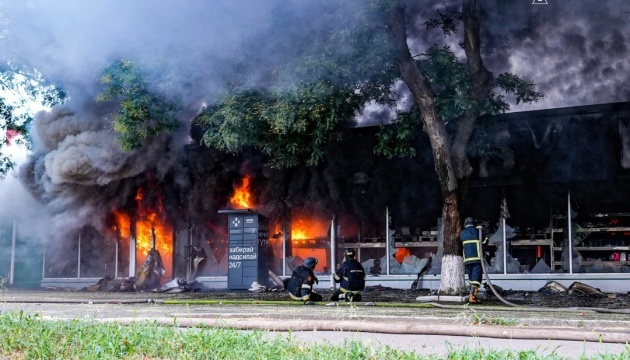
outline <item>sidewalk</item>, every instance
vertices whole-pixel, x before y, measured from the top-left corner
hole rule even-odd
[[[290,330],[304,341],[339,341],[346,338],[374,341],[404,349],[422,351],[428,349],[445,351],[448,343],[472,346],[477,344],[494,348],[531,349],[538,348],[552,349],[559,346],[571,351],[571,355],[579,356],[586,349],[618,354],[627,350],[624,344],[630,342],[630,317],[625,315],[589,312],[534,311],[492,306],[454,306],[447,308],[394,307],[385,303],[374,306],[340,304],[340,306],[311,306],[278,304],[274,305],[255,304],[256,294],[251,294],[252,304],[237,304],[229,300],[222,300],[213,304],[191,303],[199,300],[194,294],[70,292],[62,291],[20,291],[11,289],[0,292],[0,311],[23,311],[56,318],[82,318],[125,323],[148,320],[171,326],[175,322],[182,327],[199,325],[286,331]]]

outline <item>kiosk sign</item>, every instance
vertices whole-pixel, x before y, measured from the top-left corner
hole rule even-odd
[[[266,223],[263,222],[265,218],[247,211],[230,211],[228,218],[229,235],[228,242],[228,289],[248,289],[254,281],[259,282],[262,272],[259,265],[266,265],[266,261],[261,261],[260,256],[264,255],[264,251],[259,251],[260,248],[261,238],[267,236]],[[261,218],[263,221],[262,225],[260,222]]]

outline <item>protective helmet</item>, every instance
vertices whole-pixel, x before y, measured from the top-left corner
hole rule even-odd
[[[344,251],[344,255],[345,259],[354,259],[355,255],[355,250],[352,248],[345,248]]]
[[[470,226],[474,226],[475,225],[474,220],[472,217],[467,217],[466,219],[465,217],[464,226],[466,227]]]
[[[318,261],[317,259],[312,257],[309,257],[305,259],[303,263],[303,266],[309,269],[314,270],[315,266],[317,265]]]

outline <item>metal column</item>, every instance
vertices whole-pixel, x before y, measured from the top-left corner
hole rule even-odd
[[[115,246],[115,273],[114,277],[117,278],[118,278],[118,269],[119,253],[118,255],[119,249],[119,237],[117,233],[116,237]]]
[[[129,275],[127,276],[131,277],[135,276],[136,266],[136,241],[134,237],[130,235],[129,241],[130,239],[129,258]]]
[[[502,228],[502,232],[503,248],[503,262],[504,274],[507,274],[507,251],[506,230],[506,222],[505,218],[501,218]],[[480,242],[484,240],[480,238]]]
[[[81,262],[81,233],[79,230],[78,242],[78,246],[77,265],[77,278],[80,278]]]
[[[573,272],[573,268],[572,263],[573,265],[572,246],[572,226],[571,211],[570,194],[570,190],[567,195],[567,199],[568,209],[567,217],[568,221],[567,222],[568,240],[569,252],[568,250],[569,264],[569,273],[572,274]]]
[[[334,275],[336,271],[336,233],[335,216],[332,217],[331,224],[330,238],[331,248],[331,287],[334,291],[336,288],[336,284],[334,280]]]
[[[388,207],[386,207],[386,214],[385,229],[385,233],[386,255],[386,275],[390,275],[390,247],[389,226],[389,216]]]
[[[15,258],[16,236],[16,222],[14,219],[13,223],[12,236],[12,245],[10,261],[9,278],[9,285],[13,285],[14,281],[14,274]]]
[[[286,253],[287,233],[287,224],[286,217],[282,216],[282,231],[283,235],[282,248],[282,276],[287,276],[286,267]]]

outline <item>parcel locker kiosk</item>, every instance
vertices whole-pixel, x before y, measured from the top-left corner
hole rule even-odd
[[[267,286],[269,276],[266,256],[268,244],[268,225],[265,217],[247,210],[220,210],[219,213],[228,214],[228,288],[232,290],[243,289],[249,289],[253,282],[258,282],[260,285]]]

